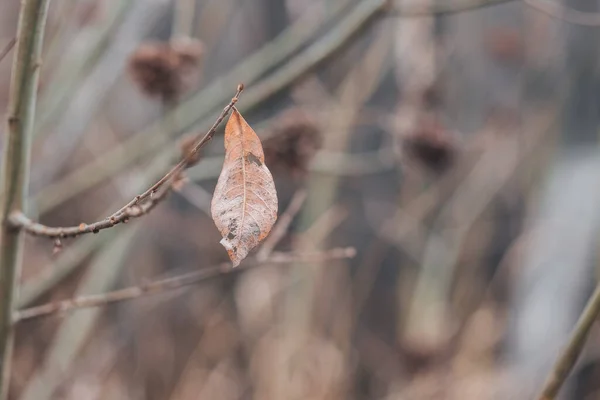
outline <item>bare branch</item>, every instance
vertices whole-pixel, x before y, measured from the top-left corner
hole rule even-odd
[[[13,319],[14,323],[29,319],[36,318],[83,308],[98,307],[113,303],[120,302],[176,289],[206,281],[224,275],[234,274],[246,269],[267,263],[272,264],[287,264],[299,262],[310,263],[319,263],[331,260],[353,258],[357,252],[354,248],[335,248],[327,251],[301,254],[285,253],[274,253],[263,263],[253,258],[233,269],[230,263],[225,263],[169,278],[154,281],[102,294],[85,296],[24,309],[15,313]]]
[[[190,164],[201,148],[205,146],[214,136],[218,127],[238,101],[240,95],[243,90],[243,85],[238,85],[237,91],[235,95],[221,113],[207,133],[196,138],[194,146],[174,167],[146,191],[135,197],[123,207],[103,220],[88,224],[83,223],[77,226],[65,227],[50,227],[33,221],[20,211],[12,212],[8,220],[13,228],[20,229],[30,234],[56,239],[79,236],[90,233],[97,233],[101,230],[111,228],[132,218],[138,218],[149,213],[153,209],[164,199],[171,190],[174,183],[181,178],[181,174]]]

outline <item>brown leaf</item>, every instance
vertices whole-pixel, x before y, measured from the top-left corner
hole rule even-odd
[[[216,186],[211,206],[212,217],[223,238],[220,242],[226,249],[235,268],[247,255],[256,246],[268,235],[277,218],[277,196],[272,176],[264,161],[264,152],[259,138],[236,109],[234,108],[225,129],[225,158],[223,167]]]

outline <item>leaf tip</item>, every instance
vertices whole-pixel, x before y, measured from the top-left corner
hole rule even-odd
[[[238,254],[238,251],[236,247],[234,247],[230,240],[226,237],[223,237],[220,242],[220,243],[226,250],[232,263],[234,268],[238,266],[245,256],[241,258]]]

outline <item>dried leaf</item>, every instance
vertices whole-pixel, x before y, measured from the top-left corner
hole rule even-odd
[[[234,109],[225,129],[225,158],[223,167],[216,186],[211,206],[212,218],[223,237],[221,243],[227,251],[234,267],[238,265],[247,255],[254,248],[268,235],[277,218],[277,196],[272,176],[264,161],[264,152],[259,138],[236,109]]]

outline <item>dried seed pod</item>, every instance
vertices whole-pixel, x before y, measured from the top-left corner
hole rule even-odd
[[[290,109],[283,114],[275,123],[268,138],[264,143],[264,147],[266,163],[273,170],[283,170],[289,173],[295,178],[300,178],[306,175],[310,161],[322,145],[322,139],[320,131],[317,125],[304,111],[297,109]]]
[[[445,171],[451,166],[455,159],[457,150],[451,134],[434,119],[429,118],[421,120],[415,131],[403,139],[402,144],[402,151],[412,160],[431,171],[437,173],[441,173]]]
[[[176,68],[177,70],[177,59],[167,46],[162,43],[144,43],[134,52],[129,61],[129,71],[133,80],[139,85],[143,92],[152,97],[158,96],[164,99],[170,99],[174,98],[179,90],[178,86]]]
[[[145,94],[152,97],[159,97],[165,101],[177,100],[190,86],[194,85],[199,78],[200,72],[200,66],[203,50],[202,44],[197,40],[180,38],[169,43],[157,42],[150,42],[144,43],[130,56],[128,67],[131,76]]]

